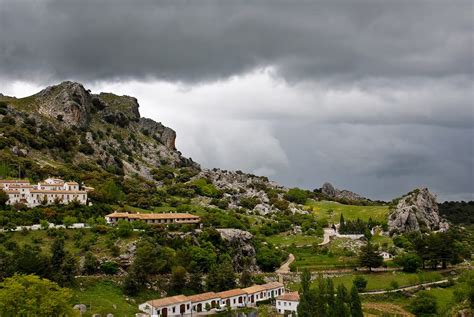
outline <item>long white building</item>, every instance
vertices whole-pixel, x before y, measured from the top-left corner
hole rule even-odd
[[[188,296],[181,295],[148,301],[139,305],[139,309],[153,317],[162,317],[193,316],[214,312],[218,308],[224,308],[229,307],[233,309],[244,307],[251,307],[255,306],[257,302],[275,298],[284,294],[285,290],[283,284],[278,282],[273,282],[261,285],[256,285],[242,289],[234,289],[217,293],[211,292]]]
[[[49,178],[37,184],[32,184],[27,180],[0,180],[0,189],[7,193],[9,197],[7,204],[12,205],[18,203],[22,203],[29,207],[34,207],[43,204],[51,204],[56,203],[67,204],[76,201],[83,205],[87,204],[87,191],[83,190],[80,190],[78,182],[65,182],[61,179],[53,178]]]

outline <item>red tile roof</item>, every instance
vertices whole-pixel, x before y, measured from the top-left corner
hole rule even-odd
[[[297,292],[289,292],[277,297],[276,300],[294,301],[299,301],[299,293]]]

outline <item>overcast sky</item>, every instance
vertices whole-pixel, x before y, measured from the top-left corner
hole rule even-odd
[[[35,0],[0,0],[0,93],[25,97],[47,86],[66,80],[80,81],[94,92],[105,91],[135,96],[139,99],[141,115],[163,122],[178,132],[177,147],[204,167],[216,167],[241,170],[267,176],[286,185],[314,189],[329,181],[339,188],[346,188],[375,199],[391,199],[419,186],[427,186],[439,195],[440,200],[474,199],[474,78],[473,1],[379,1],[278,1],[219,0],[209,1]]]

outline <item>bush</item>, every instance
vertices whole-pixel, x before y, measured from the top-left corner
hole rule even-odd
[[[308,197],[308,195],[307,191],[297,188],[292,188],[284,195],[285,199],[291,202],[293,202],[299,204],[305,204],[306,201]]]
[[[437,305],[436,298],[431,294],[424,291],[417,293],[415,297],[411,300],[409,307],[410,311],[417,316],[435,316],[437,312]]]
[[[403,271],[407,272],[412,273],[416,272],[422,265],[422,259],[416,254],[412,253],[408,253],[402,255],[395,258],[395,263],[398,265],[403,267]]]
[[[355,277],[353,281],[353,284],[357,289],[360,292],[364,290],[365,290],[366,287],[368,282],[363,276],[359,275]]]
[[[100,268],[103,273],[109,275],[113,275],[117,273],[119,269],[118,265],[116,262],[110,261],[108,261],[101,264]]]

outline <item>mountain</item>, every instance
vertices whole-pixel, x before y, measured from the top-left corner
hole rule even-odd
[[[58,85],[48,87],[36,94],[25,98],[18,98],[0,95],[0,177],[26,177],[36,181],[49,176],[58,176],[84,183],[97,189],[91,196],[93,200],[110,203],[120,201],[139,207],[147,207],[159,205],[170,196],[186,199],[195,198],[195,193],[199,195],[198,203],[204,205],[225,205],[231,208],[244,207],[264,214],[277,209],[271,206],[281,201],[285,188],[269,182],[267,178],[239,172],[234,172],[217,169],[205,170],[191,159],[183,156],[175,147],[176,132],[162,124],[140,116],[137,99],[127,96],[118,96],[111,93],[93,94],[78,83],[66,81]]]
[[[438,206],[435,195],[430,192],[427,188],[419,188],[394,201],[392,205],[392,210],[388,218],[388,226],[391,233],[399,233],[415,231],[434,231],[439,230],[444,231],[449,228],[448,222],[439,215]]]

